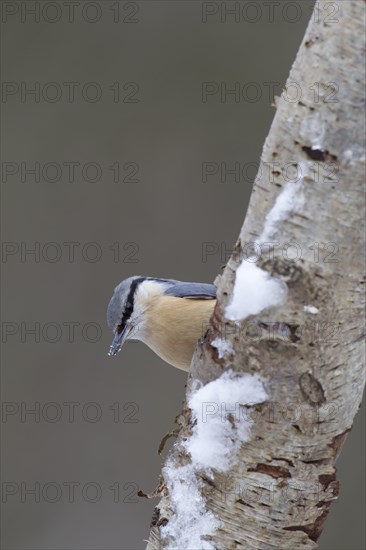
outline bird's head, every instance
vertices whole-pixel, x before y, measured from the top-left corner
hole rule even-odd
[[[175,281],[166,279],[162,279],[151,277],[133,276],[124,280],[115,287],[113,295],[109,303],[107,311],[107,321],[110,328],[114,333],[114,338],[109,351],[110,356],[116,355],[121,349],[125,341],[129,339],[140,339],[143,332],[145,318],[144,314],[153,296],[163,294],[166,289]]]
[[[109,351],[110,356],[116,355],[121,349],[124,343],[133,333],[137,323],[137,319],[135,307],[135,299],[137,290],[139,286],[147,278],[138,276],[133,276],[124,280],[115,287],[113,295],[109,303],[107,311],[107,320],[109,328],[114,332],[114,338]]]

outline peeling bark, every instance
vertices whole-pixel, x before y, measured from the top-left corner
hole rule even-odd
[[[287,83],[301,83],[302,101],[286,101],[284,97],[276,99],[277,112],[262,153],[262,163],[272,169],[262,170],[255,183],[246,219],[233,253],[218,283],[218,298],[211,328],[198,346],[192,362],[187,392],[197,380],[204,384],[216,378],[229,368],[239,372],[258,373],[265,379],[270,399],[250,412],[253,420],[251,438],[240,450],[236,464],[225,474],[215,473],[213,480],[201,472],[206,507],[221,521],[221,526],[210,540],[215,548],[260,550],[279,549],[314,549],[321,533],[331,504],[339,494],[335,464],[361,402],[365,379],[363,362],[365,330],[363,312],[365,281],[364,220],[365,216],[363,115],[364,111],[364,27],[365,3],[361,0],[339,2],[338,23],[327,24],[322,17],[312,17]],[[279,223],[270,240],[279,242],[270,255],[266,248],[258,260],[259,266],[286,282],[289,290],[286,304],[275,311],[266,311],[238,326],[225,318],[224,312],[231,298],[237,266],[247,257],[248,243],[255,241],[262,232],[266,217],[285,185],[283,168],[289,164],[306,168],[301,186],[304,200],[300,210]],[[163,549],[169,541],[162,540],[160,529],[173,516],[168,494],[164,493],[155,510],[147,550]],[[183,409],[185,421],[171,455],[177,466],[188,460],[179,449],[179,441],[190,433],[190,410]],[[220,359],[210,343],[219,336],[231,343],[234,353]],[[301,248],[301,258],[295,262],[286,257],[283,248],[286,243],[297,243]],[[261,329],[255,338],[249,334],[254,320]],[[318,0],[315,10],[322,15],[326,0]],[[308,305],[318,308],[316,315],[303,310]]]

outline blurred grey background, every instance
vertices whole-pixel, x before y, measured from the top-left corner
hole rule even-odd
[[[2,549],[7,550],[119,550],[144,548],[155,501],[136,497],[137,490],[152,491],[157,484],[161,461],[156,452],[161,437],[172,428],[184,397],[186,374],[167,365],[141,344],[129,343],[117,358],[106,357],[112,337],[105,323],[106,306],[116,283],[135,273],[211,283],[226,260],[242,225],[261,149],[273,117],[272,96],[280,94],[309,19],[313,2],[249,2],[149,1],[127,2],[106,0],[97,2],[2,2],[2,137],[2,251],[2,401]],[[324,550],[361,550],[364,546],[364,415],[360,411],[337,466],[341,484],[340,501],[333,505],[319,547]],[[240,178],[222,171],[239,162]],[[239,97],[229,93],[239,83]],[[204,178],[204,165],[214,173]]]

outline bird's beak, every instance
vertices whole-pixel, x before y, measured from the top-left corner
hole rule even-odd
[[[116,332],[108,353],[109,356],[113,356],[120,352],[123,345],[130,331],[130,327],[126,324],[124,328],[119,334],[116,330]]]

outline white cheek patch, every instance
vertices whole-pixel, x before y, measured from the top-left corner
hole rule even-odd
[[[146,329],[145,325],[146,313],[149,308],[154,301],[163,295],[164,289],[164,283],[151,280],[145,280],[137,287],[134,298],[134,305],[133,312],[130,319],[130,322],[133,327],[129,336],[128,339],[132,339],[144,341],[146,337]]]

